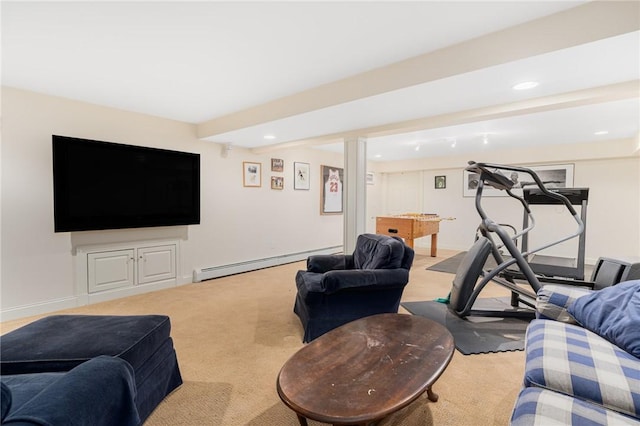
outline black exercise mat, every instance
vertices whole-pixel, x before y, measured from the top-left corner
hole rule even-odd
[[[427,270],[455,274],[459,265],[466,254],[466,252],[462,252],[455,255],[436,264],[426,268]],[[485,269],[491,269],[496,267],[496,262],[490,255],[485,265]]]
[[[486,353],[524,350],[524,339],[529,320],[514,318],[482,317],[475,316],[462,319],[449,311],[446,304],[433,301],[421,301],[419,302],[405,302],[400,304],[412,314],[421,316],[437,322],[445,326],[454,337],[456,349],[465,355]],[[489,299],[477,299],[474,308],[479,309],[510,309],[509,298],[491,298]]]

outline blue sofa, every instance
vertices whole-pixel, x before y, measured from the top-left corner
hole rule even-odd
[[[294,311],[300,319],[304,329],[303,342],[308,342],[335,328],[354,320],[371,315],[383,313],[397,313],[404,288],[408,282],[410,269],[414,258],[414,250],[406,245],[400,238],[374,234],[363,234],[358,236],[354,253],[346,255],[322,255],[310,256],[307,260],[307,270],[298,271],[296,277],[297,294],[294,306]]]
[[[3,423],[67,425],[133,425],[143,423],[159,403],[171,392],[183,383],[170,333],[171,326],[169,317],[162,315],[121,316],[65,315],[53,315],[36,321],[0,337],[0,366],[2,391],[12,403],[5,407],[3,398]],[[57,395],[43,404],[42,395]],[[67,421],[61,421],[58,415],[68,415]],[[91,417],[102,411],[102,417]]]
[[[511,419],[512,426],[559,424],[571,425],[640,425],[640,280],[625,282],[597,291],[558,285],[546,285],[538,292],[537,299],[538,318],[531,322],[527,330],[525,348],[526,354],[524,385],[516,400]]]

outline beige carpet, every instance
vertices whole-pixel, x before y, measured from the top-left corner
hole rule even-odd
[[[295,293],[294,277],[297,270],[304,267],[304,262],[286,265],[64,311],[62,313],[107,314],[165,314],[171,316],[173,336],[184,383],[157,408],[144,425],[151,426],[200,425],[298,425],[296,417],[278,398],[275,387],[277,374],[285,361],[301,347],[302,328],[292,309]],[[504,425],[508,423],[511,410],[522,381],[524,362],[524,352],[514,352],[464,356],[456,351],[452,362],[434,387],[441,399],[436,403],[429,402],[425,395],[409,406],[381,422],[380,426],[447,425]],[[448,295],[453,275],[430,271],[425,268],[457,253],[441,249],[437,258],[428,257],[425,252],[416,257],[403,301],[430,300]],[[38,318],[33,317],[0,324],[3,334]],[[504,289],[488,287],[483,297],[506,296]],[[310,420],[309,425],[322,425]]]

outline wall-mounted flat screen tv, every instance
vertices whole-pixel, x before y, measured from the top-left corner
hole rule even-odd
[[[191,153],[53,135],[52,140],[53,152],[54,222],[55,232],[98,230],[200,224],[200,155]]]

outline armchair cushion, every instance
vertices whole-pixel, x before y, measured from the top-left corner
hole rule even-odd
[[[386,269],[380,269],[378,270],[359,270],[331,271],[324,274],[324,278],[321,282],[321,291],[327,294],[332,294],[338,291],[346,289],[363,289],[374,286],[378,289],[397,287],[402,289],[408,281],[409,270],[401,269],[390,270]]]
[[[314,255],[307,258],[307,271],[317,273],[324,273],[333,270],[345,270],[354,268],[353,255]]]
[[[390,238],[386,236],[374,234],[363,234],[358,236],[355,250],[353,254],[355,269],[394,269],[403,267],[403,260],[405,252],[405,247],[403,242],[398,238]]]
[[[636,357],[640,358],[640,280],[634,280],[607,287],[591,294],[577,299],[568,309],[569,313],[585,328],[601,336]]]

